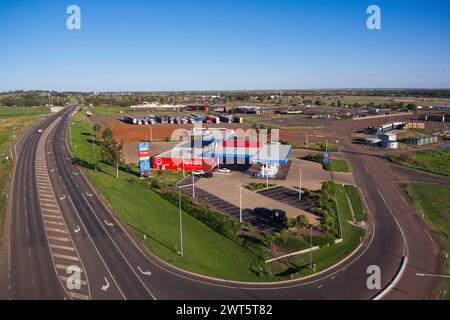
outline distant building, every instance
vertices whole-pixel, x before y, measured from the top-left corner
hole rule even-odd
[[[261,112],[261,107],[259,106],[237,106],[234,110],[235,113],[246,114],[260,114]]]
[[[417,145],[417,146],[430,144],[435,143],[437,143],[438,139],[436,136],[429,136],[423,135],[425,136],[420,136],[412,137],[405,139],[405,142],[408,144]]]
[[[439,111],[450,111],[450,106],[440,105],[436,106],[434,106],[433,109]]]

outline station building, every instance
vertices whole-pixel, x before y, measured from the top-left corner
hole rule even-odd
[[[177,170],[198,171],[200,170],[211,171],[220,166],[231,166],[235,168],[241,166],[247,166],[255,164],[261,164],[261,170],[260,175],[263,177],[272,177],[276,175],[280,166],[287,163],[292,149],[290,145],[284,145],[278,142],[268,142],[249,137],[240,139],[236,137],[234,130],[222,129],[206,129],[198,131],[194,130],[189,132],[188,138],[179,143],[176,147],[168,151],[153,157],[151,161],[152,165],[152,169],[161,170]]]

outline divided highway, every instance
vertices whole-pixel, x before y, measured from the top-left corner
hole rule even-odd
[[[49,118],[42,124],[26,133],[17,145],[17,159],[12,192],[11,208],[5,233],[1,268],[3,276],[0,281],[0,298],[13,299],[263,299],[371,299],[382,290],[367,290],[367,266],[379,265],[382,272],[382,287],[387,286],[395,276],[405,256],[411,257],[403,279],[409,279],[399,283],[400,289],[393,290],[388,297],[397,298],[426,298],[435,285],[431,279],[412,277],[412,271],[418,269],[433,274],[439,267],[437,255],[425,233],[425,229],[413,220],[411,207],[398,200],[396,188],[381,175],[368,170],[385,170],[380,160],[350,152],[346,154],[352,164],[357,181],[362,190],[373,220],[369,234],[357,252],[344,262],[325,272],[307,279],[278,284],[249,284],[216,280],[191,274],[166,264],[150,253],[132,233],[112,215],[74,161],[67,144],[67,136],[69,117],[74,107]],[[67,287],[67,278],[58,271],[63,267],[76,266],[82,271],[82,284],[79,290]],[[40,138],[45,148],[45,164],[36,160]],[[43,135],[35,133],[38,127],[48,130]],[[48,178],[49,183],[38,183],[38,177]],[[348,151],[352,151],[353,145],[344,145]],[[50,203],[50,211],[44,209],[46,203]],[[56,260],[52,247],[58,250]],[[400,290],[410,294],[399,295]]]

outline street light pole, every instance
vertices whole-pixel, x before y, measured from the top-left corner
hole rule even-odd
[[[241,185],[240,190],[240,223],[242,223],[242,191],[243,187]]]
[[[302,170],[299,170],[299,201],[303,200],[302,199]]]
[[[94,138],[92,138],[93,151],[94,157],[94,164],[95,172],[97,172],[96,157],[95,147]]]
[[[180,255],[183,259],[184,256],[183,241],[183,235],[182,218],[181,201],[181,197],[180,186],[178,186],[179,205],[179,214],[180,232]]]
[[[310,228],[310,242],[309,259],[309,269],[311,273],[312,270],[312,230],[313,226],[311,223]]]
[[[195,197],[195,184],[194,171],[192,171],[192,195],[194,199]]]

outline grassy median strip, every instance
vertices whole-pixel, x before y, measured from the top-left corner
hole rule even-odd
[[[437,234],[440,240],[443,250],[442,254],[444,256],[450,252],[450,186],[432,183],[416,182],[410,182],[405,185],[405,188],[408,194],[413,200],[416,208],[419,214],[424,216],[424,220],[426,224],[433,232]],[[442,287],[442,291],[447,293],[442,297],[448,301],[450,298],[450,280],[444,280]],[[446,275],[450,275],[450,265],[446,259],[446,261],[444,272]]]
[[[364,210],[364,207],[361,199],[361,195],[357,187],[356,187],[352,185],[347,185],[346,184],[345,189],[350,200],[352,206],[356,221],[358,222],[363,221],[367,221],[367,216]]]

